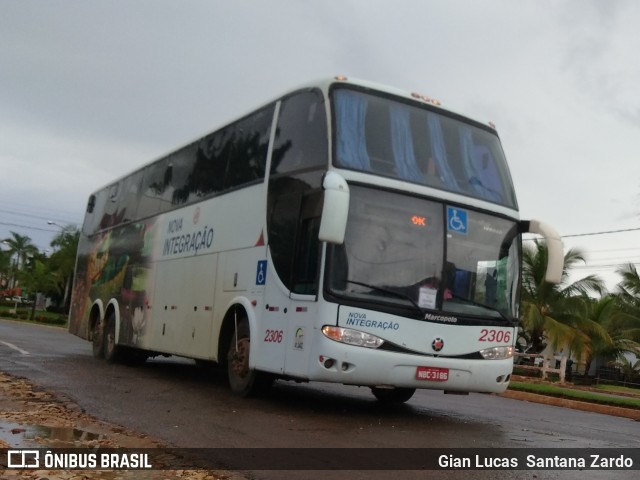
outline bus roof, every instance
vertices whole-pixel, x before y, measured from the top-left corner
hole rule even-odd
[[[326,77],[303,83],[259,104],[259,106],[249,111],[234,117],[199,134],[190,141],[183,143],[159,156],[145,162],[122,175],[117,176],[99,188],[92,190],[94,194],[117,183],[123,179],[143,169],[147,166],[186,147],[199,140],[204,136],[241,119],[252,113],[289,95],[305,89],[318,88],[327,94],[334,85],[338,84],[351,85],[369,90],[387,94],[414,102],[428,105],[478,124],[487,126],[495,131],[495,125],[491,122],[482,122],[454,110],[443,107],[439,100],[415,91],[411,92],[406,90],[353,77],[349,77],[342,75],[337,75],[333,77]]]
[[[349,77],[342,75],[336,75],[336,77],[320,79],[313,83],[302,85],[297,89],[291,90],[294,91],[306,88],[318,87],[327,92],[333,85],[343,83],[341,84],[352,85],[375,91],[381,92],[412,101],[429,105],[455,115],[489,127],[494,130],[496,130],[495,124],[491,122],[484,122],[452,109],[443,106],[440,100],[429,96],[419,91],[410,91],[353,77]]]

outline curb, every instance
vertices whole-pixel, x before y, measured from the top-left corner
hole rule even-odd
[[[640,410],[598,404],[543,395],[531,393],[512,390],[508,390],[498,396],[512,399],[568,408],[578,410],[615,416],[631,419],[636,421],[640,421]]]

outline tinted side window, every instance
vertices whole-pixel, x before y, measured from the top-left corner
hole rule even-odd
[[[168,158],[166,158],[149,165],[144,170],[140,199],[137,215],[138,218],[143,218],[157,214],[170,208],[173,194],[173,190],[171,184],[173,173],[173,168]]]
[[[271,182],[270,187],[270,205],[268,221],[268,230],[270,250],[275,269],[280,279],[289,290],[293,290],[294,253],[296,249],[296,234],[303,194],[303,192],[309,187],[304,183],[292,178],[282,178]]]
[[[108,189],[103,189],[90,196],[87,212],[85,215],[83,226],[83,233],[88,236],[91,235],[101,228],[101,224],[108,194]],[[90,208],[91,203],[93,206]]]
[[[191,144],[177,151],[169,157],[169,163],[171,170],[170,188],[172,189],[171,198],[172,205],[182,205],[190,201],[190,193],[192,188],[191,181],[193,176],[194,166],[196,162],[196,144]]]
[[[122,181],[119,181],[106,188],[107,195],[105,201],[103,214],[100,221],[99,229],[103,229],[115,226],[122,222],[118,218],[118,203],[121,195],[122,187]]]
[[[314,167],[326,166],[328,159],[328,143],[325,104],[321,93],[315,90],[293,95],[283,100],[280,110],[272,160],[271,175]]]
[[[123,223],[135,220],[138,206],[143,173],[142,171],[138,171],[123,179],[122,184],[122,191],[119,198],[118,205],[118,211],[117,216]]]
[[[321,191],[314,191],[304,196],[301,203],[300,218],[296,235],[296,247],[294,261],[292,289],[294,293],[313,295],[317,294],[320,253],[320,243],[318,239],[322,207],[323,195]]]
[[[293,293],[316,294],[320,247],[318,236],[323,197],[321,187],[322,169],[298,174],[294,176],[281,176],[270,179],[268,194],[267,223],[269,247],[277,275],[287,288]]]
[[[265,178],[266,162],[269,140],[271,123],[273,118],[273,106],[267,108],[257,112],[231,126],[225,146],[228,151],[226,175],[224,184],[225,190]]]
[[[190,181],[191,189],[191,195],[194,200],[205,196],[223,191],[224,187],[224,182],[230,145],[229,138],[231,129],[227,128],[208,135],[202,139],[199,143],[196,155],[196,160]]]
[[[257,181],[263,180],[266,172],[266,163],[274,105],[270,105],[233,124],[211,134],[149,165],[142,170],[107,188],[100,228],[106,228],[124,222],[156,215],[177,207],[198,201],[205,197]]]

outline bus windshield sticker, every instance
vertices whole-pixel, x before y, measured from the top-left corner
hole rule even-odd
[[[260,260],[257,264],[256,281],[256,285],[265,285],[266,277],[267,261],[265,260]]]
[[[421,287],[419,292],[419,296],[418,305],[422,308],[426,308],[435,309],[436,303],[437,290],[432,288],[425,287]]]
[[[447,230],[453,232],[465,235],[467,234],[467,220],[468,218],[466,210],[447,206]]]

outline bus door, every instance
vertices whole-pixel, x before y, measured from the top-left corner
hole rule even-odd
[[[309,366],[311,339],[315,325],[315,321],[318,317],[319,269],[321,254],[321,244],[318,239],[320,222],[322,195],[317,191],[304,196],[302,200],[293,261],[292,290],[290,294],[290,311],[287,315],[287,343],[285,347],[285,373],[293,376],[306,377]]]
[[[278,194],[274,203],[270,222],[269,237],[269,248],[274,272],[268,272],[268,279],[265,291],[265,306],[262,325],[261,352],[271,371],[302,375],[307,369],[309,348],[305,348],[304,337],[313,327],[313,315],[318,293],[318,284],[320,245],[318,238],[322,195],[320,191],[309,190]]]

